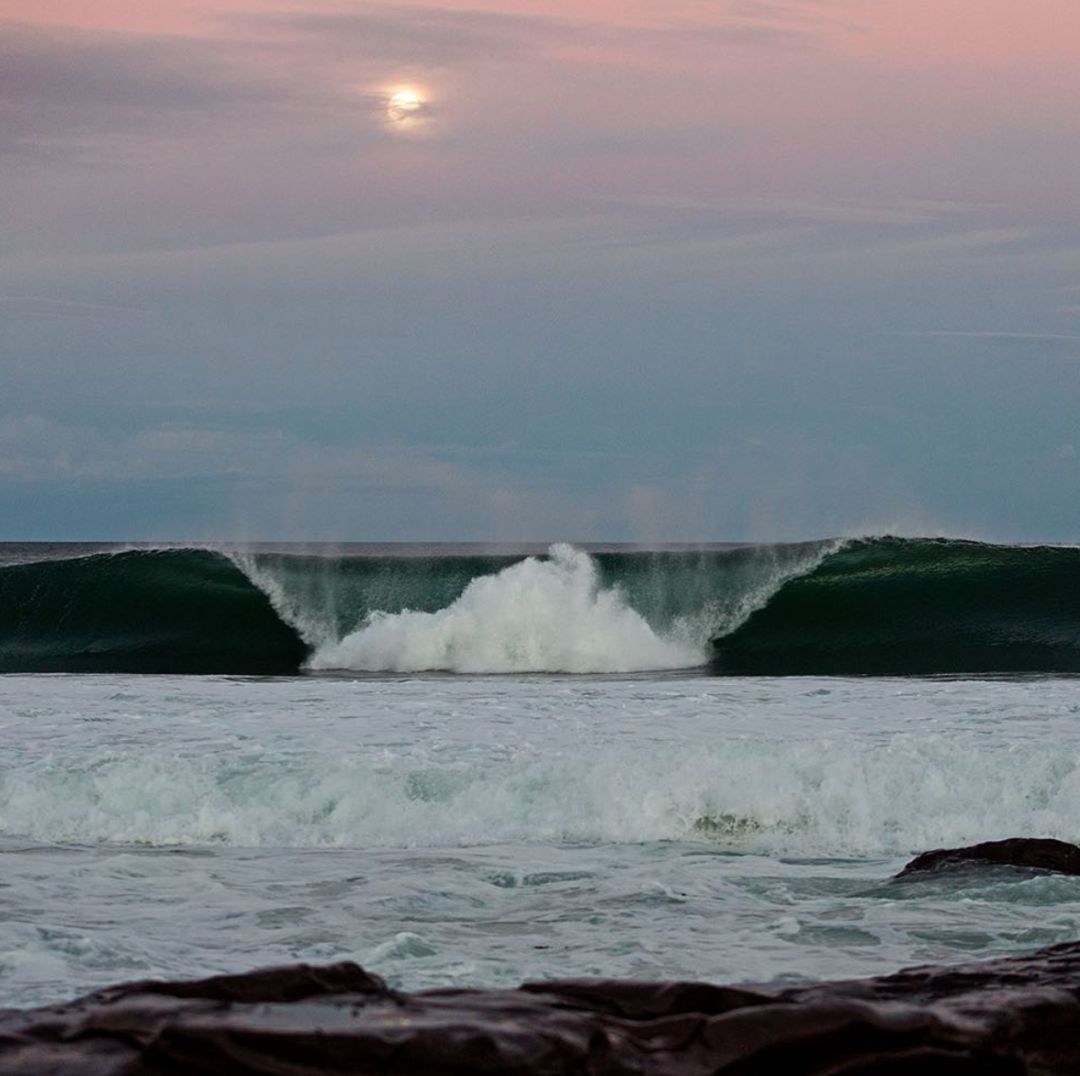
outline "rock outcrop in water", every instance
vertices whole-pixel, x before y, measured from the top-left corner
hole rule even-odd
[[[907,864],[896,877],[901,880],[932,871],[993,865],[998,866],[1005,865],[1031,870],[1046,870],[1071,875],[1080,875],[1080,847],[1055,839],[1012,838],[1003,840],[987,842],[961,848],[932,850],[921,854]]]
[[[887,977],[784,989],[614,981],[554,981],[503,991],[447,990],[408,995],[395,992],[356,965],[296,966],[181,983],[143,982],[116,987],[59,1007],[0,1013],[0,1072],[7,1076],[134,1076],[138,1074],[352,1074],[552,1076],[566,1073],[612,1076],[685,1076],[771,1074],[802,1076],[1071,1074],[1080,1072],[1080,943],[1069,943],[1026,956],[962,966],[913,968]]]

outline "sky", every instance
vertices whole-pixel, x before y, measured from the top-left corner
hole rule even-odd
[[[0,540],[651,541],[789,540],[858,533],[950,534],[1006,541],[1080,542],[1080,2],[1056,0],[430,0],[422,4],[259,0],[0,0]]]

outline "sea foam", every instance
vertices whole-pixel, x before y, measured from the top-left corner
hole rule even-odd
[[[601,588],[593,559],[567,545],[555,545],[546,559],[531,557],[491,575],[473,579],[455,602],[436,613],[407,610],[398,613],[372,612],[359,629],[339,641],[318,648],[309,661],[309,668],[384,671],[442,670],[466,673],[587,672],[622,672],[685,668],[705,664],[705,648],[691,640],[660,636],[638,612],[629,606],[619,588]]]
[[[969,734],[901,735],[855,744],[836,736],[793,743],[736,739],[714,745],[654,743],[639,729],[625,746],[575,743],[571,736],[554,750],[541,751],[531,744],[523,721],[512,732],[491,721],[485,727],[488,736],[511,735],[525,743],[521,750],[475,746],[444,761],[345,749],[297,757],[295,742],[195,755],[168,750],[97,750],[90,755],[58,757],[0,775],[0,839],[82,844],[213,845],[248,847],[449,847],[521,843],[601,842],[609,845],[686,840],[723,849],[771,854],[882,856],[1025,833],[1074,840],[1080,832],[1080,761],[1074,749],[1050,755],[1034,743],[1000,750]]]

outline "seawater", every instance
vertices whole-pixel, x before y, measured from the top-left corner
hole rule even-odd
[[[880,974],[912,963],[961,960],[1027,949],[1080,937],[1080,879],[999,871],[890,884],[889,879],[915,851],[1019,834],[1080,838],[1080,681],[1065,675],[994,677],[722,677],[697,669],[626,674],[312,673],[291,676],[8,674],[0,685],[0,1006],[27,1006],[60,1000],[124,979],[205,975],[285,962],[355,960],[403,988],[516,984],[525,979],[587,975],[738,982]],[[448,634],[437,608],[404,631],[410,647]],[[474,640],[486,608],[481,594],[467,601],[455,639]],[[330,643],[368,654],[386,652],[386,631],[373,642],[342,635]],[[596,626],[585,609],[575,641],[584,646]],[[559,584],[588,569],[566,555]],[[639,639],[644,620],[625,629]]]
[[[322,670],[483,673],[622,673],[701,667],[726,675],[1080,672],[1080,547],[1004,546],[969,541],[885,536],[773,545],[678,547],[655,550],[557,545],[528,554],[499,547],[200,547],[0,546],[0,672],[98,672],[280,674]]]

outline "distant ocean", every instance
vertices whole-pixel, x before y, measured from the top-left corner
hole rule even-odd
[[[1080,938],[1080,879],[999,872],[886,882],[914,851],[1008,836],[1080,836],[1080,549],[878,537],[778,545],[493,547],[428,545],[338,546],[0,545],[0,1006],[38,1005],[129,978],[193,976],[293,961],[356,960],[400,986],[514,985],[526,978],[584,975],[755,981],[876,974],[916,962],[966,959]]]

